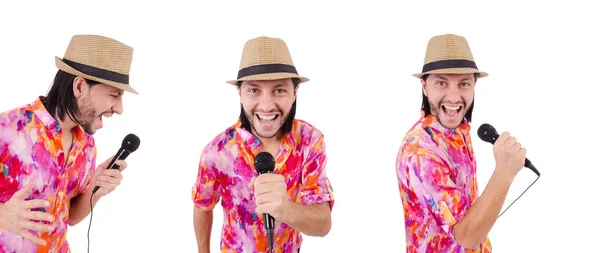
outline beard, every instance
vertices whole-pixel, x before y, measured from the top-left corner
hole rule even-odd
[[[247,119],[253,132],[259,137],[264,138],[271,138],[275,137],[280,133],[283,126],[289,117],[290,116],[290,112],[284,115],[282,110],[278,107],[274,110],[268,113],[277,113],[278,115],[274,120],[274,124],[276,124],[276,130],[271,133],[264,131],[256,126],[256,121],[260,121],[255,114],[259,111],[253,110],[250,112],[246,111],[242,105],[242,109]]]

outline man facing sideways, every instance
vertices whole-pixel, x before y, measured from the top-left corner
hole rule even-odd
[[[124,91],[138,94],[129,84],[129,71],[133,52],[132,48],[110,38],[94,35],[77,35],[72,37],[63,59],[55,58],[58,70],[51,88],[46,96],[40,96],[31,103],[0,114],[0,252],[70,252],[66,234],[68,225],[72,226],[83,220],[90,212],[90,197],[95,186],[101,187],[93,194],[92,205],[96,204],[98,200],[115,189],[122,179],[121,171],[128,166],[122,159],[115,162],[121,169],[106,169],[112,157],[95,168],[96,158],[96,147],[92,135],[103,126],[103,118],[123,112],[122,96]]]
[[[222,252],[267,252],[269,247],[262,214],[270,214],[275,220],[273,252],[298,252],[302,242],[301,234],[324,237],[331,228],[331,211],[334,201],[329,180],[325,173],[326,157],[324,137],[320,131],[306,122],[294,118],[296,109],[296,95],[299,84],[310,80],[298,75],[285,42],[281,38],[259,37],[250,40],[245,44],[237,80],[227,82],[237,86],[241,104],[241,111],[238,121],[215,138],[205,147],[201,156],[197,180],[193,188],[194,224],[199,252],[209,252],[209,245],[213,215],[212,210],[221,198],[224,218],[220,248]],[[276,160],[273,174],[258,174],[253,166],[255,157],[260,152],[269,152]]]
[[[483,193],[479,196],[476,175],[476,164],[469,131],[474,101],[474,90],[477,79],[487,76],[487,73],[479,71],[475,63],[467,41],[464,37],[450,34],[431,37],[428,44],[422,73],[415,74],[421,81],[423,95],[422,116],[407,133],[400,148],[396,163],[398,182],[404,211],[407,252],[491,252],[491,245],[488,234],[496,220],[513,179],[524,164],[526,151],[509,133],[503,132],[494,145],[495,170]]]

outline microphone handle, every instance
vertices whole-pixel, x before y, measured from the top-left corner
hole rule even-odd
[[[121,159],[124,160],[130,153],[125,149],[121,147],[117,153],[110,162],[108,166],[108,169],[119,169],[119,165],[115,164],[117,160]],[[96,185],[92,192],[93,193],[97,192],[97,190],[101,187],[97,186]]]
[[[274,219],[271,215],[267,214],[263,214],[264,222],[264,226],[268,236],[269,249],[270,253],[273,249],[274,241],[274,224],[275,220]]]
[[[536,169],[530,161],[530,160],[526,158],[525,161],[525,162],[524,166],[528,168],[534,172],[538,176],[540,176],[540,172]]]

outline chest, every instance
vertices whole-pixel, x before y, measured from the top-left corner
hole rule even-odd
[[[68,149],[63,149],[60,141],[53,139],[51,134],[38,128],[30,128],[15,133],[10,136],[0,135],[4,148],[0,157],[0,166],[3,170],[0,180],[3,184],[10,183],[10,187],[3,188],[1,197],[4,202],[21,186],[27,182],[33,183],[31,198],[51,199],[60,198],[71,198],[76,194],[80,187],[81,178],[87,176],[91,162],[88,156],[93,150],[83,145],[72,145],[72,136],[68,137]]]
[[[450,142],[446,140],[445,142],[440,142],[440,146],[432,151],[440,158],[442,163],[446,165],[444,173],[459,187],[465,189],[470,187],[475,179],[476,171],[476,162],[471,148],[464,142],[455,140]]]
[[[217,162],[219,174],[219,182],[221,182],[221,188],[223,192],[224,199],[230,198],[235,199],[252,200],[254,194],[251,185],[253,179],[259,176],[253,165],[254,159],[253,155],[241,149],[237,149],[228,155],[222,155],[218,157]],[[302,181],[303,154],[297,150],[285,149],[278,152],[275,158],[275,167],[273,173],[278,174],[283,176],[290,198],[294,200]]]

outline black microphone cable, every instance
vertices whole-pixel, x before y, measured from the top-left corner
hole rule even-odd
[[[90,218],[88,230],[87,235],[87,239],[88,243],[87,252],[89,253],[90,251],[90,233],[92,221],[93,215],[93,197],[95,193],[96,192],[92,192],[92,193],[90,197]]]
[[[536,179],[519,195],[503,212],[496,218],[498,218],[504,214],[520,197],[532,186],[533,186],[540,177],[539,174]]]

